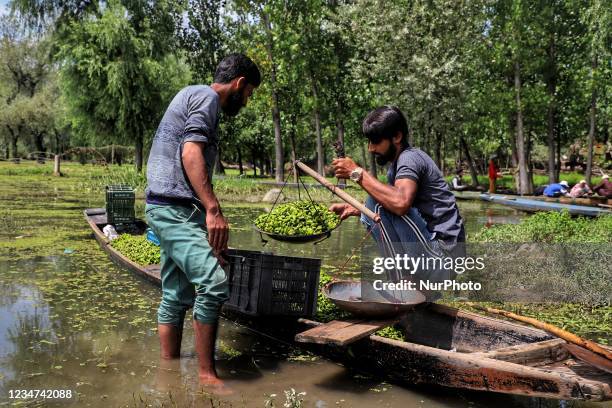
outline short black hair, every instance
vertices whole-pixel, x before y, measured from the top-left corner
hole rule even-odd
[[[231,82],[234,79],[238,77],[245,77],[248,83],[256,87],[260,85],[261,81],[261,77],[260,72],[257,66],[250,58],[243,54],[238,53],[234,53],[226,56],[217,66],[214,77],[214,82],[223,84]]]
[[[398,131],[403,135],[402,142],[403,147],[408,145],[407,137],[408,135],[408,125],[404,115],[398,107],[386,105],[375,109],[369,113],[365,118],[362,125],[362,131],[365,137],[374,144],[380,143],[384,139],[393,139]]]

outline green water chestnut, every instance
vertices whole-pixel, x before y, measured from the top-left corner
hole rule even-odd
[[[327,206],[309,201],[298,201],[275,206],[270,213],[260,215],[255,221],[255,225],[262,231],[286,236],[295,236],[319,234],[333,229],[339,224],[340,218],[334,213],[328,210]]]

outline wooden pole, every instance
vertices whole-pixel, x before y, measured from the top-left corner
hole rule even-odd
[[[312,177],[338,197],[359,210],[364,214],[378,224],[380,221],[380,216],[369,209],[360,202],[341,189],[337,188],[324,177],[297,159],[293,164],[308,175]]]
[[[60,155],[58,154],[57,153],[54,157],[54,173],[53,171],[54,176],[61,176],[60,165]]]
[[[596,343],[578,336],[560,328],[550,324],[542,322],[536,319],[523,316],[510,312],[483,306],[472,303],[466,303],[475,308],[488,312],[526,323],[550,333],[562,339],[587,349],[604,357],[612,361],[612,352],[605,349]]]

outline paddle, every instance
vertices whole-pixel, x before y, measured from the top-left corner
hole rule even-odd
[[[519,315],[511,312],[487,307],[469,302],[467,304],[477,309],[485,311],[489,313],[500,315],[508,318],[526,323],[552,334],[572,344],[568,344],[565,348],[575,357],[597,368],[607,372],[612,372],[612,352],[596,343],[578,336],[556,326],[542,322],[536,319]]]

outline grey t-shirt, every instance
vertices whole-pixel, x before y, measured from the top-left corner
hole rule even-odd
[[[429,230],[435,234],[435,238],[443,241],[446,245],[453,246],[460,240],[464,240],[463,221],[459,213],[455,198],[434,161],[424,152],[416,148],[407,148],[399,154],[399,158],[391,165],[387,175],[389,184],[393,185],[397,179],[408,178],[414,180],[417,184],[417,191],[412,206],[418,210],[425,221]]]
[[[183,89],[174,97],[161,120],[153,141],[147,164],[147,188],[146,192],[147,202],[158,204],[177,202],[196,202],[197,198],[183,169],[181,157],[184,143],[189,141],[206,143],[204,155],[209,179],[217,156],[218,148],[217,130],[220,107],[219,95],[209,86],[199,85],[193,85]]]

